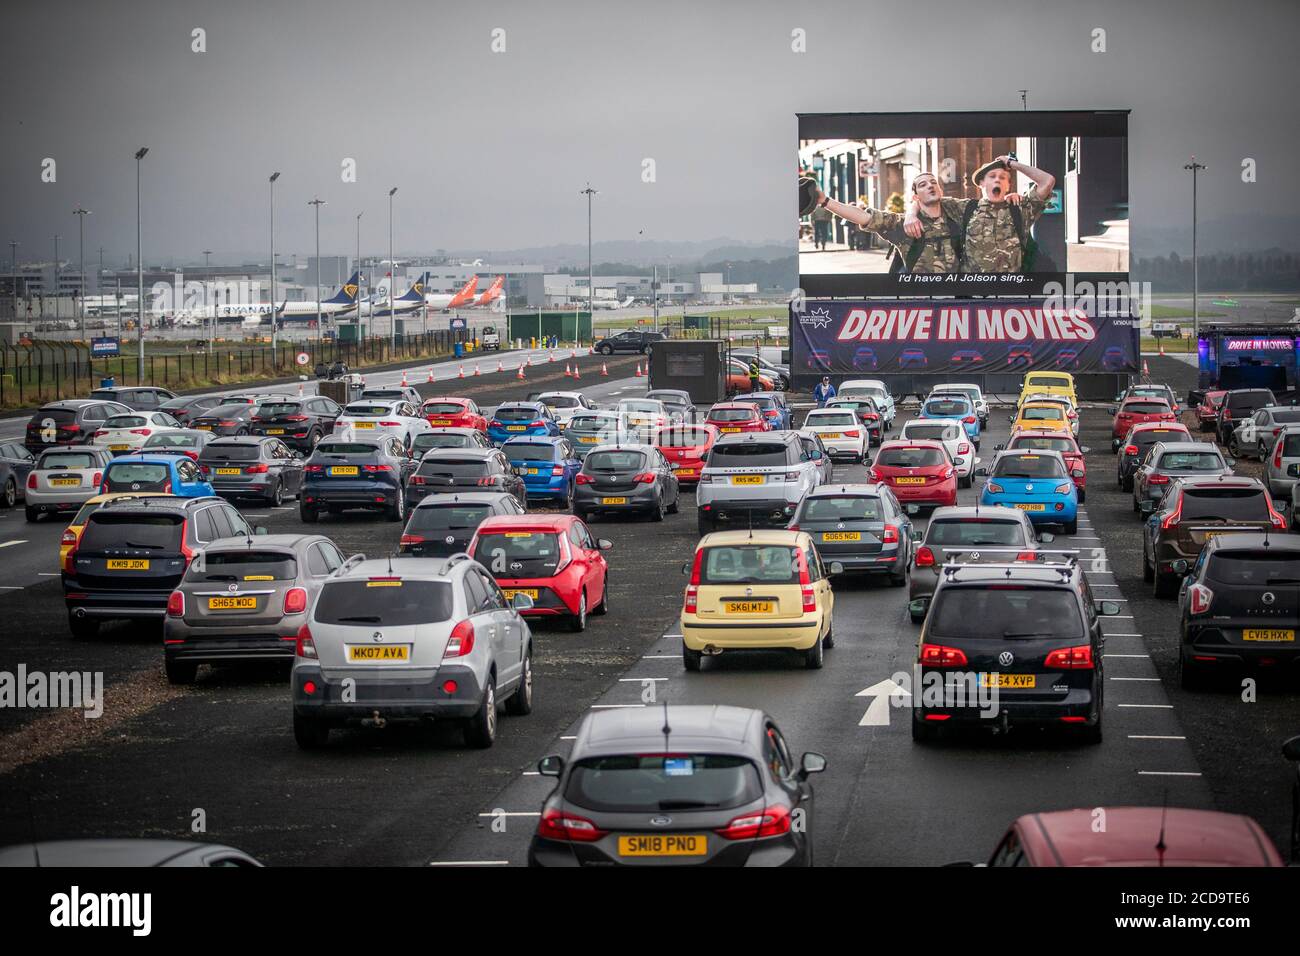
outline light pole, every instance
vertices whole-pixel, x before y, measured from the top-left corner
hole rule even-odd
[[[586,188],[579,193],[587,195],[588,207],[588,302],[589,321],[594,325],[594,295],[592,253],[592,197],[597,193],[588,182]]]
[[[85,291],[84,229],[84,217],[91,212],[79,206],[72,213],[78,217],[79,223],[80,286],[79,305],[80,331],[81,340],[85,342],[85,309],[84,305]]]
[[[1199,342],[1199,317],[1198,298],[1199,292],[1198,269],[1197,230],[1197,175],[1199,171],[1206,169],[1205,165],[1197,162],[1194,156],[1189,164],[1185,164],[1183,168],[1191,171],[1193,184],[1192,234],[1193,246],[1193,303],[1194,337]]]
[[[319,207],[327,203],[319,198],[315,198],[307,204],[315,206],[316,252],[317,267],[316,272],[316,305],[318,350],[323,344],[322,314],[321,305],[321,270],[319,232]]]
[[[148,151],[148,147],[142,147],[135,154],[137,165],[137,258],[138,292],[137,306],[138,360],[138,382],[143,383],[145,363],[144,323],[143,274],[142,251],[141,204],[141,162]]]
[[[274,217],[274,185],[280,174],[277,170],[269,177],[270,197],[270,208],[271,284],[269,297],[270,315],[272,335],[271,339],[273,366],[278,368],[278,317],[275,304],[277,291],[276,277],[277,279],[275,246]]]
[[[392,331],[392,347],[395,352],[397,339],[395,305],[395,262],[393,250],[393,197],[397,191],[397,187],[393,186],[388,192],[389,204],[389,243],[390,281],[388,291],[389,318]]]
[[[19,319],[18,312],[18,298],[17,294],[18,282],[18,274],[16,260],[16,252],[19,242],[10,239],[13,279],[12,289],[13,309],[13,318],[16,323]]]
[[[60,270],[58,246],[61,237],[57,234],[53,236],[54,250],[54,285],[53,289],[54,297],[55,319],[56,327],[61,315],[59,294],[60,292],[59,284]]]
[[[360,291],[361,279],[360,273],[361,257],[360,225],[363,211],[356,214],[356,270],[358,277],[358,286],[356,302],[357,341],[362,337],[362,308]]]
[[[208,327],[208,353],[212,354],[214,347],[216,317],[215,302],[210,318],[205,314]],[[211,250],[202,250],[205,257],[205,277],[204,282],[205,290],[204,299],[205,313],[208,304],[210,284],[210,260]]]

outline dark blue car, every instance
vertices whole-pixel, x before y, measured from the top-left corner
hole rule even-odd
[[[583,466],[568,438],[547,436],[511,438],[503,444],[502,449],[516,474],[523,478],[529,499],[539,498],[556,499],[567,509],[572,503],[575,477]]]
[[[487,435],[495,445],[501,445],[510,439],[516,437],[557,436],[561,435],[561,429],[547,406],[539,402],[512,402],[498,406],[488,424]]]
[[[393,522],[407,518],[405,481],[419,464],[406,455],[400,438],[384,437],[349,440],[328,438],[319,442],[303,467],[303,481],[299,507],[301,521],[315,523],[322,513],[337,514],[349,509],[378,510]]]

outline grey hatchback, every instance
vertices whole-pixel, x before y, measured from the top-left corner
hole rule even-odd
[[[813,862],[813,791],[808,777],[825,769],[827,760],[819,753],[805,753],[797,767],[776,722],[762,711],[725,705],[663,706],[589,713],[578,729],[568,761],[554,754],[538,762],[540,774],[557,778],[555,788],[545,800],[528,856],[530,866],[702,866],[811,866]]]
[[[347,563],[331,539],[318,535],[280,534],[217,541],[197,553],[181,581],[168,600],[163,639],[166,675],[172,684],[193,683],[199,665],[261,661],[293,662],[297,637],[307,611],[326,579]],[[364,557],[356,554],[350,561],[355,563]]]
[[[499,702],[504,700],[507,712],[524,716],[532,711],[532,633],[518,611],[532,607],[531,597],[518,593],[508,603],[493,578],[466,554],[442,560],[402,557],[363,561],[339,569],[323,586],[298,633],[291,682],[294,736],[299,746],[307,750],[326,744],[331,729],[352,722],[378,728],[395,719],[460,721],[469,746],[488,748],[496,741]]]

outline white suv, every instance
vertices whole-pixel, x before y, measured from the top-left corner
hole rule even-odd
[[[989,405],[982,392],[980,386],[970,383],[957,383],[933,387],[930,393],[962,393],[972,401],[982,428],[987,426],[989,415]]]
[[[813,460],[796,431],[777,431],[723,435],[711,448],[696,491],[700,535],[722,528],[745,528],[750,524],[786,526],[804,495],[819,484],[821,463]]]
[[[921,440],[933,440],[941,442],[945,447],[957,475],[959,488],[969,488],[972,484],[972,474],[979,461],[961,420],[955,418],[947,419],[943,418],[923,419],[910,419],[903,427],[899,439],[912,441]]]
[[[873,399],[880,412],[886,430],[892,429],[892,425],[896,415],[896,406],[893,397],[884,383],[879,380],[850,380],[843,383],[837,391],[837,398],[856,398],[867,397]]]
[[[855,412],[850,409],[827,409],[810,409],[803,425],[803,430],[817,434],[827,451],[833,458],[846,457],[851,462],[863,462],[869,440],[867,430]]]

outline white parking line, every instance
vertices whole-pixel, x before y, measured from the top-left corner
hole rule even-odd
[[[669,654],[665,655],[643,655],[643,659],[680,659],[681,655],[679,654]]]
[[[1159,682],[1161,678],[1155,677],[1109,677],[1108,679],[1115,681],[1138,682]]]
[[[1113,632],[1104,634],[1105,637],[1135,637],[1140,638],[1144,635],[1137,633],[1121,633]]]
[[[61,572],[38,572],[38,576],[60,576]]]
[[[1145,709],[1173,709],[1173,705],[1165,704],[1128,704],[1122,703],[1117,705],[1120,708]]]
[[[509,866],[510,862],[506,860],[480,860],[478,861],[433,861],[427,864],[431,867],[449,867],[472,866]]]
[[[1103,657],[1110,658],[1149,658],[1149,654],[1103,654]]]
[[[3,548],[27,543],[27,539],[14,539],[0,543],[0,548]]]
[[[540,816],[540,811],[494,811],[490,812],[479,812],[478,817],[535,817]]]
[[[563,740],[575,740],[577,735],[568,735],[566,736],[562,736],[558,739]]]
[[[1185,772],[1163,771],[1138,771],[1139,775],[1165,776],[1182,777],[1200,777],[1203,775],[1199,772]]]
[[[611,709],[634,708],[642,708],[646,705],[639,703],[634,704],[598,704],[592,705],[591,709]]]
[[[648,681],[655,682],[666,681],[670,678],[662,677],[653,677],[651,678],[620,678],[618,682],[623,682],[642,683]]]
[[[20,586],[0,586],[0,590],[19,590],[24,589]]]
[[[1151,740],[1186,740],[1186,736],[1176,735],[1127,735],[1128,739]]]

